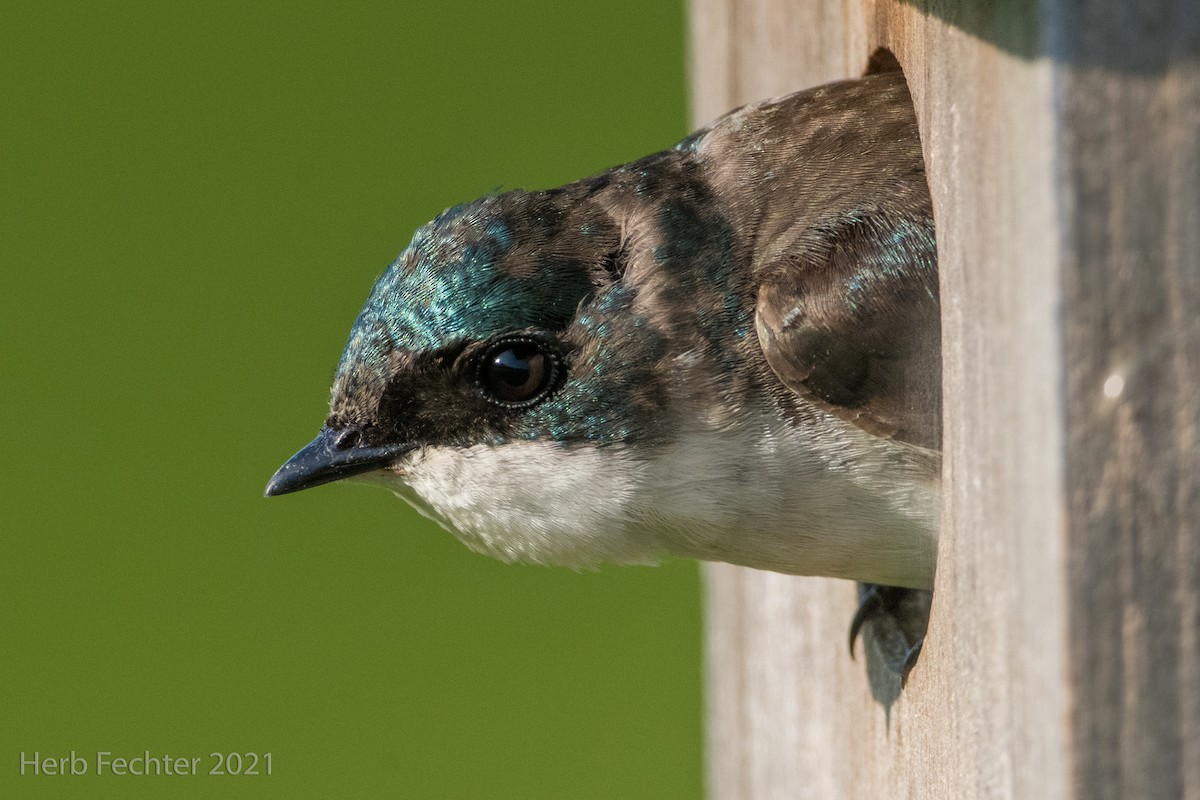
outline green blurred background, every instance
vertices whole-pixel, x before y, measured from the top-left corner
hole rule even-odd
[[[621,2],[293,4],[5,3],[0,13],[0,328],[4,401],[0,613],[0,797],[142,797],[692,798],[702,793],[699,580],[692,562],[587,573],[504,565],[476,556],[382,490],[335,486],[268,501],[260,493],[272,470],[315,432],[323,417],[327,384],[353,318],[373,281],[420,225],[443,208],[498,187],[557,185],[668,145],[686,132],[682,3]],[[95,756],[97,749],[133,756],[144,751],[202,757],[213,751],[272,752],[271,777],[21,777],[19,754]]]

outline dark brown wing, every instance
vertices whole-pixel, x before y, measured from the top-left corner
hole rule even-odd
[[[792,249],[764,270],[757,301],[756,328],[767,362],[785,385],[820,407],[872,433],[933,449],[941,449],[940,315],[933,224],[923,173],[905,182],[885,187],[879,202],[866,209],[844,209],[807,228],[796,240]]]
[[[819,87],[737,110],[718,121],[693,144],[698,157],[735,230],[744,233],[757,293],[757,330],[766,360],[784,385],[816,405],[875,434],[940,450],[940,322],[934,229],[917,122],[902,75],[885,73]]]

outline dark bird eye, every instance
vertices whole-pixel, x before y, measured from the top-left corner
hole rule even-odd
[[[554,376],[556,366],[552,357],[536,343],[525,341],[500,343],[491,349],[482,363],[481,386],[491,399],[504,405],[519,406],[530,405],[548,389]]]

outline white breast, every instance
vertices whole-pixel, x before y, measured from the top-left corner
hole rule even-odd
[[[396,492],[443,525],[474,550],[505,560],[583,567],[601,562],[652,563],[666,552],[796,574],[818,574],[894,585],[927,586],[932,582],[938,510],[938,485],[929,475],[929,464],[936,454],[875,437],[839,420],[824,416],[803,428],[772,420],[705,428],[650,452],[624,446],[564,445],[544,440],[462,448],[426,448],[414,454],[391,483]]]

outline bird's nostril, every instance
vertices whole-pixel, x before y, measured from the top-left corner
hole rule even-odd
[[[341,431],[334,440],[334,446],[338,449],[347,449],[357,445],[361,437],[361,433],[359,429],[355,428],[348,428]]]

